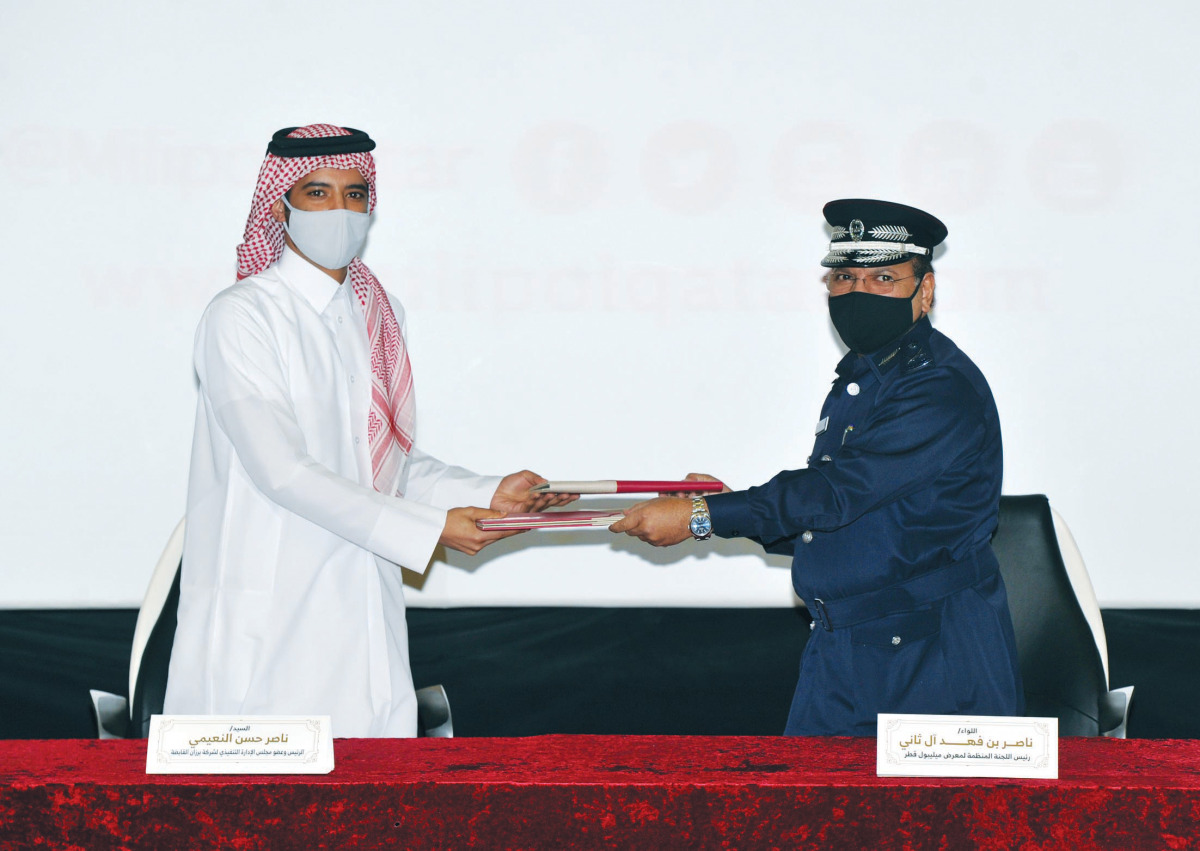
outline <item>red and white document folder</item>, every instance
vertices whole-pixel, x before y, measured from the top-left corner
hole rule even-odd
[[[531,491],[537,493],[606,494],[681,492],[715,493],[724,490],[724,484],[720,482],[697,481],[637,480],[593,480],[591,481],[551,481],[532,487]]]
[[[475,525],[482,531],[545,529],[558,529],[608,527],[623,517],[622,512],[611,510],[603,511],[559,511],[535,513],[517,513],[498,518],[488,518],[477,520]]]

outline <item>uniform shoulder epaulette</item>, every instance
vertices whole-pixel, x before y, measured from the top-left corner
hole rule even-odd
[[[904,374],[912,373],[929,366],[934,363],[933,357],[922,344],[916,341],[910,341],[905,345],[903,355],[903,370]]]

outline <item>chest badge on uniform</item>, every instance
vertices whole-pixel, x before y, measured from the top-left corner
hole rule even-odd
[[[816,424],[815,435],[819,436],[828,430],[829,425],[829,417],[827,416],[822,419]]]
[[[921,345],[915,342],[910,342],[907,346],[905,366],[904,373],[909,373],[914,372],[930,365],[933,363],[933,359],[925,350]]]

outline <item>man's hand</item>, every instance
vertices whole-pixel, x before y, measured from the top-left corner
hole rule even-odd
[[[624,511],[624,517],[608,528],[613,532],[622,532],[640,539],[654,546],[672,546],[692,537],[689,527],[692,508],[692,499],[679,497],[660,497],[655,499],[639,503]]]
[[[474,525],[477,519],[503,517],[505,512],[475,507],[451,508],[447,513],[446,523],[439,539],[439,543],[452,549],[471,555],[475,555],[489,544],[504,538],[517,534],[526,530],[481,531]]]
[[[720,480],[708,474],[694,473],[690,473],[685,477],[684,481],[693,481],[720,482],[723,486],[721,493],[727,493],[732,490]],[[704,492],[676,491],[678,492],[666,492],[660,493],[660,496],[685,496],[689,498],[697,496],[703,496],[708,495]]]
[[[546,479],[528,470],[524,470],[504,477],[490,503],[492,509],[508,513],[540,512],[548,508],[567,504],[578,499],[579,494],[530,494],[530,490],[533,486],[544,483]]]

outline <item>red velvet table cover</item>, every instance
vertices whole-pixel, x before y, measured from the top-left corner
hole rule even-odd
[[[177,776],[144,774],[146,741],[0,741],[0,848],[143,849],[437,848],[1022,849],[1187,849],[1200,847],[1200,741],[1064,739],[1060,747],[1060,780],[876,778],[874,740],[831,738],[544,736],[510,739],[337,740],[335,772],[316,776]]]

